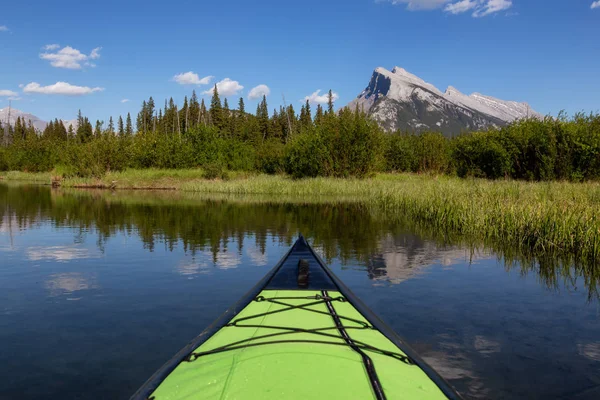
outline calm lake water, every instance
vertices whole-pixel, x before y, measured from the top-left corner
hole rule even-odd
[[[476,250],[420,236],[355,203],[332,203],[325,199],[304,203],[298,198],[293,203],[265,198],[219,198],[170,192],[116,192],[57,190],[35,185],[0,185],[0,399],[126,399],[167,360],[236,301],[276,263],[301,231],[341,279],[467,398],[529,398],[600,399],[600,308],[596,283],[573,269],[548,270],[533,263],[525,266],[483,249]]]

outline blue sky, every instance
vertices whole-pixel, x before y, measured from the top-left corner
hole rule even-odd
[[[479,92],[508,100],[528,101],[538,112],[556,114],[563,108],[570,113],[578,111],[600,111],[600,3],[593,0],[307,0],[300,2],[266,0],[145,2],[108,0],[101,2],[68,1],[36,2],[23,0],[4,3],[0,17],[0,108],[7,106],[9,97],[17,98],[12,106],[44,118],[74,119],[79,108],[92,119],[108,120],[108,116],[137,112],[142,101],[152,95],[159,105],[171,95],[179,103],[195,88],[198,94],[210,89],[210,84],[179,84],[174,76],[191,71],[196,74],[183,76],[182,82],[231,81],[222,88],[230,92],[229,101],[234,104],[241,95],[253,111],[257,101],[248,98],[252,88],[265,84],[271,93],[268,97],[270,109],[282,104],[282,97],[299,108],[301,100],[318,90],[331,89],[339,95],[337,106],[345,105],[365,88],[374,68],[401,66],[443,90],[450,84],[465,93]]]

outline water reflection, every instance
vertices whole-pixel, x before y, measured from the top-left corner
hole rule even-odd
[[[368,275],[370,279],[387,282],[393,284],[398,284],[424,272],[429,267],[434,264],[440,264],[447,268],[457,263],[474,262],[481,259],[494,257],[490,253],[453,246],[440,246],[433,242],[424,240],[417,236],[408,234],[398,235],[386,234],[379,242],[379,254],[372,256],[367,265]]]
[[[74,260],[78,260],[101,257],[101,253],[99,251],[95,251],[75,245],[71,245],[67,246],[51,246],[45,247],[37,246],[27,247],[26,254],[27,258],[32,261],[51,260],[58,262],[66,262]]]
[[[116,192],[68,190],[34,186],[0,186],[0,374],[8,384],[0,386],[0,398],[127,398],[155,370],[231,305],[269,270],[302,232],[349,286],[467,398],[595,397],[600,386],[600,318],[596,297],[587,298],[597,290],[599,273],[550,260],[536,261],[514,250],[483,247],[481,243],[466,243],[378,212],[359,202],[333,202],[329,199],[287,199],[282,203],[273,198],[213,196],[175,192]]]
[[[578,353],[590,360],[600,362],[600,342],[593,342],[589,343],[577,343]]]
[[[66,227],[75,229],[74,243],[81,243],[90,231],[97,236],[98,255],[78,246],[46,248],[32,246],[27,252],[32,259],[53,259],[60,261],[97,257],[111,237],[120,234],[139,236],[145,248],[153,252],[157,243],[164,243],[169,252],[181,245],[185,251],[193,255],[199,252],[211,252],[216,268],[229,269],[240,267],[244,237],[250,234],[255,238],[254,247],[248,252],[251,262],[260,266],[265,265],[265,247],[268,236],[276,237],[280,244],[290,245],[300,231],[322,252],[326,260],[340,258],[344,264],[357,259],[372,280],[397,284],[419,274],[429,265],[436,263],[449,267],[458,262],[470,262],[495,256],[503,261],[507,270],[518,270],[521,275],[535,274],[544,285],[554,290],[563,285],[577,290],[577,278],[582,276],[590,299],[597,297],[600,277],[598,266],[582,268],[566,265],[556,260],[537,260],[512,249],[483,247],[483,243],[465,243],[411,224],[399,222],[397,218],[374,212],[367,206],[357,202],[333,203],[328,199],[302,200],[291,203],[280,203],[271,198],[237,198],[175,192],[154,193],[150,196],[140,192],[117,192],[58,189],[36,186],[14,186],[0,185],[0,232],[12,232],[35,227],[41,220],[50,220],[55,228]]]
[[[204,261],[197,261],[195,256],[191,258],[193,259],[189,260],[182,260],[176,269],[179,274],[183,276],[192,277],[199,274],[207,274],[210,272],[208,263]]]
[[[58,296],[75,292],[97,288],[94,276],[84,276],[82,273],[74,272],[66,273],[53,274],[45,283],[46,288],[49,290],[51,296]]]

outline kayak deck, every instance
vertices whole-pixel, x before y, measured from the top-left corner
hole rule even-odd
[[[327,398],[374,398],[373,387],[366,375],[363,357],[343,337],[328,306],[332,306],[348,336],[370,359],[375,368],[377,377],[388,398],[431,399],[446,398],[440,390],[421,369],[375,328],[337,291],[264,290],[228,324],[198,348],[169,375],[152,395],[157,400],[198,398],[217,399],[288,399],[315,398],[323,396]]]
[[[132,396],[132,400],[234,399],[300,399],[323,397],[334,399],[420,399],[461,398],[458,394],[402,340],[364,305],[330,270],[301,236],[278,264],[244,297],[161,368]]]

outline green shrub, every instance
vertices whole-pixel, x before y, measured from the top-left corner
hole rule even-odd
[[[204,167],[203,177],[206,179],[212,180],[223,177],[224,175],[224,171],[222,165],[216,163],[212,163],[205,166]]]
[[[259,171],[270,174],[277,174],[285,171],[286,163],[285,145],[278,139],[273,140],[268,140],[258,146],[256,153],[256,166]]]

